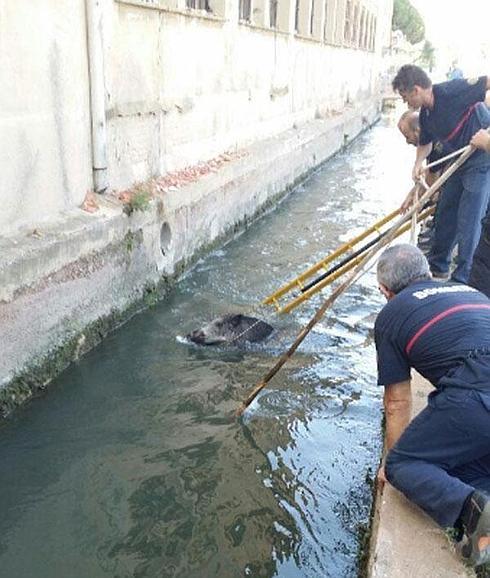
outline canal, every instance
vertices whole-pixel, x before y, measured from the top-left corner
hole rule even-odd
[[[272,320],[277,330],[266,343],[242,348],[204,348],[186,343],[181,336],[216,316],[254,304],[335,247],[398,205],[408,186],[412,152],[398,133],[392,119],[386,118],[316,172],[277,207],[228,244],[200,261],[178,284],[168,298],[134,318],[52,382],[48,392],[15,413],[0,427],[0,575],[4,578],[240,578],[285,578],[356,577],[361,536],[369,521],[371,487],[381,452],[381,392],[377,385],[372,329],[375,317],[383,303],[372,271],[338,300],[334,308],[305,340],[297,353],[250,408],[241,422],[229,418],[247,392],[269,369],[318,307],[321,296],[284,318]]]

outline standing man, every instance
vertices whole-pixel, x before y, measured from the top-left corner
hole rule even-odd
[[[413,173],[414,180],[423,173],[423,163],[431,152],[434,142],[440,141],[450,150],[454,151],[469,144],[471,137],[481,128],[487,128],[490,123],[490,116],[486,107],[477,105],[485,100],[486,92],[490,87],[490,79],[485,76],[471,80],[458,79],[434,85],[422,69],[414,65],[405,65],[398,72],[393,82],[393,88],[412,109],[419,109],[420,136]],[[467,283],[469,276],[473,254],[480,238],[481,220],[486,212],[490,188],[490,155],[480,149],[470,157],[446,184],[439,203],[437,220],[441,223],[436,229],[433,246],[429,258],[431,270],[435,277],[448,278],[453,246],[458,245],[457,267],[452,274],[452,280]]]
[[[488,211],[482,222],[482,229],[479,243],[475,251],[470,275],[469,284],[485,294],[490,298],[490,211]],[[472,145],[480,149],[484,150],[490,154],[490,133],[486,130],[480,129],[471,140]]]
[[[464,78],[464,76],[462,70],[458,67],[458,63],[455,59],[452,63],[446,76],[447,76],[448,80],[460,79]]]
[[[379,288],[388,301],[376,320],[375,337],[378,360],[378,383],[385,387],[384,400],[386,423],[386,462],[378,474],[379,481],[388,481],[435,520],[442,528],[455,527],[462,531],[461,554],[475,565],[490,562],[490,301],[478,291],[468,286],[455,283],[442,284],[431,279],[428,262],[419,249],[411,245],[401,244],[385,250],[378,261],[377,272]],[[427,407],[410,423],[410,371],[413,367],[436,387],[429,397]]]

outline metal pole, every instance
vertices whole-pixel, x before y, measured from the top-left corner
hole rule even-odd
[[[90,105],[92,133],[92,156],[94,191],[102,194],[108,187],[107,178],[107,139],[105,105],[105,87],[102,34],[102,0],[86,0],[87,30],[90,94]]]

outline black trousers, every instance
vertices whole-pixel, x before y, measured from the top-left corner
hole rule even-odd
[[[490,214],[486,214],[488,215],[483,219],[481,235],[479,243],[473,257],[473,261],[469,281],[469,285],[479,290],[490,298]]]

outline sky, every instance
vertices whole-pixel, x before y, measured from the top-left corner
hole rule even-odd
[[[423,18],[426,26],[426,37],[436,48],[437,67],[445,72],[453,60],[457,59],[460,67],[466,76],[490,75],[490,0],[411,0],[412,5],[417,9]]]

